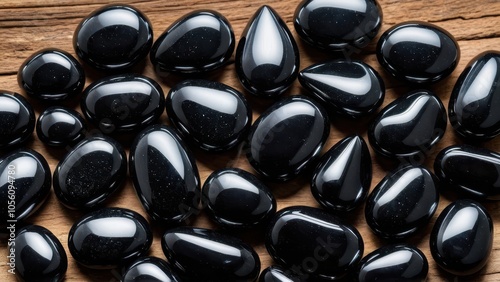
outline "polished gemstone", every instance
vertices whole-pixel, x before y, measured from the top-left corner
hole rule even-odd
[[[295,177],[317,158],[329,134],[330,126],[328,117],[324,109],[315,102],[304,96],[291,96],[277,102],[263,113],[254,123],[251,128],[246,146],[247,157],[251,165],[260,173],[269,178],[283,181]]]
[[[295,12],[294,19],[294,26],[299,36],[306,42],[318,48],[333,51],[342,51],[348,54],[355,52],[364,47],[376,36],[382,24],[382,11],[380,6],[376,0],[331,1],[317,0],[304,0],[298,6]]]
[[[425,282],[427,277],[429,267],[427,259],[423,253],[417,248],[407,244],[395,244],[382,247],[367,255],[360,263],[356,272],[356,281],[362,282],[377,281],[406,281]]]
[[[310,95],[323,103],[327,109],[337,114],[354,118],[369,114],[373,112],[382,104],[385,94],[385,86],[383,80],[373,68],[366,64],[360,61],[350,60],[338,60],[312,65],[303,70],[299,74],[299,83],[312,94]]]
[[[184,137],[188,141],[192,141],[201,148],[208,151],[218,151],[227,150],[239,144],[246,136],[250,128],[252,120],[252,111],[243,95],[235,89],[218,82],[198,79],[189,79],[181,82],[171,89],[166,101],[166,110],[170,120]]]
[[[199,73],[214,70],[223,66],[231,57],[233,53],[235,45],[235,37],[231,25],[225,17],[216,11],[208,10],[198,10],[183,16],[172,24],[155,42],[151,51],[150,58],[157,72],[162,73],[168,72],[187,73]]]
[[[293,37],[286,24],[274,10],[268,6],[262,6],[254,15],[250,20],[238,44],[235,57],[236,71],[240,81],[246,90],[257,96],[268,97],[276,97],[283,93],[293,82],[296,78],[299,70],[299,51]]]
[[[440,141],[445,132],[447,124],[447,118],[446,111],[441,101],[433,92],[426,90],[416,90],[405,95],[397,99],[385,107],[376,117],[372,123],[368,131],[368,135],[371,146],[377,153],[390,158],[401,158],[419,161],[430,153],[433,146]]]
[[[439,81],[450,75],[457,65],[460,58],[460,52],[459,45],[450,33],[443,29],[435,25],[425,22],[405,22],[396,25],[387,30],[380,38],[377,47],[377,57],[379,62],[389,74],[398,79],[415,84],[432,83]]]
[[[261,282],[293,282],[298,281],[293,277],[289,275],[285,270],[278,266],[270,266],[265,269],[261,273],[258,281]]]
[[[88,268],[101,269],[113,268],[133,260],[139,257],[146,255],[152,243],[153,237],[149,226],[146,220],[139,214],[131,210],[120,208],[103,208],[87,214],[74,223],[69,232],[68,241],[68,247],[74,259],[79,263]]]
[[[153,125],[141,132],[136,138],[130,150],[129,168],[136,192],[144,208],[153,219],[169,223],[176,224],[185,220],[190,216],[198,213],[198,208],[200,201],[200,181],[196,162],[180,138],[172,128],[161,125]]]
[[[126,74],[124,75],[117,75],[104,78],[88,86],[84,92],[81,104],[82,111],[86,118],[103,132],[107,133],[139,130],[155,122],[163,114],[165,100],[163,91],[160,85],[150,78],[141,75],[133,74]]]
[[[476,56],[468,65],[464,70],[458,79],[452,92],[448,109],[450,121],[457,133],[467,138],[476,139],[487,139],[492,138],[500,134],[500,114],[497,110],[497,105],[500,105],[500,52],[494,51],[487,51]]]
[[[88,209],[99,205],[103,202],[124,183],[127,172],[127,162],[125,153],[121,145],[109,137],[90,137],[77,144],[58,164],[54,172],[53,181],[54,191],[60,202],[72,209]]]
[[[83,89],[85,82],[85,74],[83,69],[79,62],[70,54],[64,51],[57,49],[45,49],[35,53],[22,64],[18,72],[18,82],[20,87],[25,90],[28,95],[44,100],[61,100],[73,97],[79,94]]]
[[[175,270],[181,277],[184,281],[230,281],[234,282],[243,281],[255,281],[259,275],[260,269],[260,261],[259,257],[252,247],[243,242],[239,239],[210,230],[190,227],[177,227],[166,232],[162,238],[161,244],[163,251]]]
[[[486,209],[478,203],[471,200],[459,200],[452,203],[443,210],[436,221],[430,237],[430,249],[433,257],[437,264],[445,270],[456,275],[471,275],[482,269],[486,264],[489,258],[492,248],[494,234],[492,220]]]
[[[239,228],[261,226],[266,223],[276,211],[276,201],[270,190],[258,179],[252,174],[240,169],[234,168],[226,168],[214,172],[207,178],[202,190],[203,201],[206,206],[209,216],[221,226],[231,228]]]
[[[266,236],[266,248],[275,261],[291,270],[302,281],[318,281],[318,279],[333,280],[342,278],[355,268],[363,256],[364,244],[361,236],[355,227],[343,223],[335,216],[322,210],[310,207],[300,206],[294,206],[280,210],[270,222]]]
[[[86,130],[86,124],[82,116],[77,112],[69,108],[57,106],[53,106],[48,108],[41,113],[37,121],[36,130],[38,138],[44,143],[51,146],[70,146],[79,142],[85,138]]]
[[[364,140],[359,136],[355,135],[344,138],[331,148],[322,157],[314,172],[311,182],[311,191],[316,200],[326,209],[335,212],[348,212],[356,208],[366,197],[370,188],[372,177],[372,164],[370,154],[367,146]]]
[[[35,225],[28,225],[18,229],[14,244],[8,246],[15,250],[15,271],[20,281],[58,282],[63,280],[68,266],[68,262],[66,253],[58,238],[50,231],[43,227]]]
[[[16,93],[0,90],[0,149],[3,149],[23,143],[30,137],[35,127],[35,114],[31,105],[24,97]]]
[[[154,257],[140,257],[134,261],[124,269],[122,275],[121,282],[181,282],[180,278],[173,272],[167,262],[161,259]]]
[[[73,38],[73,44],[76,54],[84,61],[92,67],[104,70],[122,70],[133,66],[146,57],[153,43],[153,33],[152,26],[147,17],[134,7],[120,4],[121,5],[108,5],[96,10],[82,20],[75,31]]]

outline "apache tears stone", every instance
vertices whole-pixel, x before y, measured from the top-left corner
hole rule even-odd
[[[180,282],[181,280],[177,276],[171,269],[167,262],[161,259],[154,257],[141,257],[137,259],[124,269],[123,274],[121,280],[123,282]]]
[[[86,131],[86,124],[82,116],[77,112],[69,108],[54,106],[48,108],[40,114],[37,121],[36,130],[38,138],[44,143],[51,146],[61,146],[61,147],[73,145],[84,139]]]
[[[0,90],[0,149],[3,149],[23,143],[30,137],[35,127],[35,114],[31,105],[24,97],[16,93]]]
[[[297,280],[284,271],[281,267],[277,266],[269,266],[261,272],[259,279],[259,282],[293,282]]]

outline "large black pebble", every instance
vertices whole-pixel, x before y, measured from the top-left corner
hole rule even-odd
[[[21,144],[27,141],[32,134],[35,127],[35,114],[31,105],[24,97],[16,93],[0,90],[0,149],[4,149]]]

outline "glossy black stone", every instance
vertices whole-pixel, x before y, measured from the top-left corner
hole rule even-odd
[[[48,145],[62,147],[74,145],[74,144],[79,142],[85,138],[86,128],[86,123],[82,116],[77,112],[69,108],[56,106],[48,108],[41,113],[37,120],[36,131],[38,138],[44,143]]]
[[[360,61],[346,60],[338,60],[312,65],[299,72],[299,81],[303,87],[309,91],[312,97],[316,98],[324,104],[326,108],[337,114],[354,118],[369,114],[375,111],[383,102],[385,95],[385,85],[382,79],[375,70],[368,65]]]
[[[252,111],[243,95],[237,90],[219,82],[197,79],[189,79],[181,82],[171,89],[166,101],[166,110],[169,118],[179,131],[188,141],[192,141],[202,149],[209,151],[218,151],[227,150],[239,144],[246,136],[250,128],[252,120]]]
[[[494,234],[492,220],[486,209],[478,203],[471,200],[459,200],[452,203],[444,209],[437,219],[430,237],[430,250],[433,257],[437,264],[446,271],[456,275],[471,275],[482,269],[486,264],[489,258],[492,248]]]
[[[321,49],[333,51],[342,51],[350,53],[366,46],[377,34],[382,24],[382,11],[380,5],[374,0],[336,1],[310,0],[304,0],[298,6],[295,12],[294,19],[294,25],[297,32],[301,39],[310,44]]]
[[[330,128],[328,116],[322,106],[304,96],[291,96],[278,101],[264,112],[254,123],[250,131],[246,145],[246,155],[250,163],[256,171],[269,178],[284,181],[296,176],[315,160],[329,135]]]
[[[122,275],[121,282],[181,282],[180,278],[173,272],[167,262],[161,259],[154,257],[140,257],[134,261],[124,269]]]
[[[285,23],[276,12],[270,6],[262,6],[249,21],[242,35],[237,47],[235,59],[236,69],[239,79],[245,89],[256,96],[269,97],[276,97],[283,93],[293,82],[296,78],[299,70],[299,53],[298,48],[291,33]]]
[[[62,245],[56,236],[50,231],[43,227],[35,225],[28,225],[18,230],[15,240],[15,245],[8,245],[15,250],[15,268],[16,274],[20,281],[29,281],[52,282],[63,281],[68,265],[67,255]]]
[[[198,10],[183,16],[173,23],[155,42],[151,51],[150,58],[157,72],[162,73],[168,72],[185,73],[200,73],[214,70],[223,66],[231,57],[233,53],[235,45],[235,37],[231,25],[225,17],[216,11],[208,10]]]
[[[68,247],[72,256],[77,262],[86,267],[96,269],[103,269],[114,268],[120,265],[128,263],[139,257],[146,255],[152,243],[153,237],[149,226],[146,220],[139,214],[131,210],[120,208],[103,208],[87,214],[74,223],[69,232],[68,241]]]
[[[67,98],[71,98],[79,94],[83,89],[85,82],[85,74],[83,69],[79,62],[70,54],[64,51],[57,49],[45,49],[35,53],[24,62],[19,69],[18,74],[18,82],[20,87],[29,95],[36,98],[44,100],[62,100]]]
[[[260,269],[260,259],[256,252],[248,245],[237,238],[222,234],[212,230],[189,227],[178,227],[167,231],[162,238],[161,244],[163,251],[175,270],[181,277],[184,281],[232,281],[236,282],[241,281],[255,281],[259,275]]]
[[[448,110],[450,121],[457,133],[466,138],[483,140],[492,138],[500,134],[500,113],[496,110],[500,103],[500,52],[496,51],[487,51],[480,54],[473,59],[464,70],[457,81],[451,95]]]
[[[127,172],[127,162],[125,153],[121,145],[109,137],[90,137],[77,144],[59,163],[54,171],[53,180],[54,191],[60,202],[69,208],[74,209],[86,209],[94,207],[102,203],[124,183]]]
[[[35,114],[31,105],[24,97],[16,93],[0,90],[0,149],[3,149],[24,143],[31,135],[35,127]]]
[[[297,279],[291,276],[285,270],[278,266],[269,266],[261,272],[258,282],[293,282],[298,281]]]
[[[382,247],[367,255],[360,263],[357,270],[355,279],[360,282],[379,281],[397,281],[420,282],[425,282],[427,277],[429,267],[427,259],[423,253],[417,248],[407,244],[396,244]]]
[[[94,11],[81,21],[76,30],[73,36],[73,46],[77,55],[84,61],[92,67],[104,70],[122,70],[133,66],[146,57],[153,43],[153,34],[152,25],[145,15],[135,8],[131,6],[121,4],[119,5],[108,5]]]
[[[208,215],[220,225],[224,227],[233,228],[241,228],[258,226],[267,223],[270,218],[276,211],[276,201],[270,190],[252,174],[240,169],[234,168],[226,168],[213,172],[207,179],[203,187],[202,192],[203,200],[207,209]]]
[[[432,147],[441,140],[445,132],[447,124],[447,118],[446,111],[441,101],[433,92],[426,90],[416,90],[405,95],[397,99],[385,107],[376,117],[370,126],[368,131],[368,135],[371,146],[377,153],[390,158],[419,159],[423,158],[428,155]]]
[[[199,173],[194,159],[180,138],[172,128],[160,125],[153,125],[141,132],[136,138],[130,149],[130,174],[133,180],[134,186],[142,205],[151,217],[155,220],[163,221],[169,224],[178,224],[197,212],[201,197]]]
[[[376,54],[379,62],[389,74],[398,79],[404,81],[417,84],[430,83],[434,83],[443,79],[451,74],[459,62],[460,56],[460,50],[458,44],[452,35],[445,30],[435,25],[425,22],[405,22],[396,25],[387,30],[379,39]]]
[[[343,223],[336,217],[322,210],[310,207],[300,206],[293,206],[281,210],[274,216],[269,225],[266,236],[266,248],[275,261],[292,271],[302,281],[318,281],[318,279],[331,280],[340,279],[352,271],[362,258],[364,248],[364,244],[361,236],[355,227]]]
[[[435,212],[437,208],[439,200],[438,180],[433,174],[423,167],[406,166],[397,169],[388,174],[374,189],[368,197],[365,208],[365,215],[366,221],[372,230],[381,237],[389,239],[399,239],[409,237],[427,224]]]
[[[81,103],[81,109],[86,118],[102,131],[105,133],[135,131],[143,128],[155,122],[160,117],[164,110],[165,99],[163,91],[160,85],[150,78],[136,74],[127,74],[107,77],[93,83],[85,89]]]

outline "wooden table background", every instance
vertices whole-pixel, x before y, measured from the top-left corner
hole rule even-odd
[[[72,37],[77,24],[92,11],[114,1],[100,0],[0,0],[0,89],[8,90],[22,93],[18,85],[16,76],[20,64],[35,51],[50,47],[60,48],[73,54]],[[500,1],[494,0],[468,1],[458,0],[379,0],[384,14],[383,24],[380,34],[394,24],[409,20],[418,20],[431,22],[448,30],[460,42],[461,58],[459,65],[449,78],[431,87],[447,106],[451,90],[459,74],[473,57],[482,51],[500,48]],[[294,11],[299,1],[243,0],[123,0],[119,3],[128,3],[142,10],[153,23],[155,39],[174,21],[182,15],[196,9],[214,9],[225,15],[232,25],[238,41],[248,20],[261,5],[267,4],[273,7],[287,23],[301,49],[301,69],[311,64],[335,58],[328,54],[319,52],[303,43],[298,37],[292,25]],[[50,197],[42,208],[28,222],[41,225],[49,229],[60,239],[68,254],[69,265],[66,277],[66,281],[118,281],[117,271],[108,270],[94,271],[77,265],[67,249],[67,237],[70,227],[83,213],[69,210],[60,204],[52,191]],[[444,207],[453,199],[441,197],[438,210],[425,230],[407,240],[416,245],[426,254],[430,265],[428,281],[500,281],[500,205],[496,202],[484,203],[494,219],[496,237],[489,263],[480,273],[467,279],[449,276],[436,266],[429,251],[429,234],[435,220]],[[278,201],[278,209],[293,205],[318,206],[310,193],[308,176],[303,176],[293,181],[281,184],[269,183]],[[239,155],[237,149],[219,156],[194,150],[203,182],[213,170],[231,165],[252,171],[245,157]],[[377,38],[365,49],[351,57],[363,60],[379,71],[386,83],[386,98],[383,106],[411,89],[390,77],[381,69],[374,53]],[[366,140],[366,128],[373,116],[356,122],[340,119],[332,120],[330,137],[324,151],[349,134],[360,133]],[[363,236],[365,244],[365,255],[388,242],[379,239],[371,232],[364,219],[363,207],[359,207],[347,220],[354,224]],[[135,194],[131,181],[127,178],[126,185],[105,205],[130,208],[146,216]],[[26,145],[45,155],[53,171],[66,150],[47,148],[34,135]],[[218,80],[242,91],[232,63],[220,70],[210,74],[204,78]],[[262,243],[263,234],[257,230],[242,236],[255,247],[260,256],[263,269],[273,263]],[[431,168],[437,152],[450,144],[463,143],[449,125],[445,136],[430,154],[424,163],[426,167]],[[391,170],[398,165],[376,157],[371,150],[374,169],[372,188]],[[179,77],[160,78],[154,73],[150,63],[147,59],[145,64],[135,70],[159,81],[166,94]],[[154,231],[154,241],[149,254],[165,259],[160,246],[160,238],[167,226],[155,226]],[[0,245],[0,281],[15,281],[14,277],[6,271],[6,245],[3,241]],[[256,99],[245,94],[254,110],[254,119],[273,101]],[[196,226],[215,228],[203,212],[190,223]],[[85,67],[87,74],[87,84],[105,75]],[[49,104],[30,99],[38,116]],[[495,151],[500,151],[500,139],[497,138],[482,145]],[[305,93],[296,80],[286,95]],[[128,150],[131,138],[119,138]],[[79,110],[78,100],[65,104]],[[165,113],[161,118],[161,123],[168,123]]]

